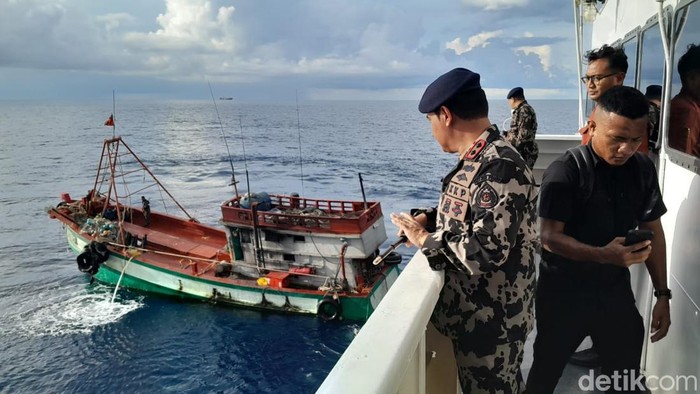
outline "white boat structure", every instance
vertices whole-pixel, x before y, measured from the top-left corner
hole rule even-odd
[[[49,216],[63,223],[69,247],[77,254],[78,269],[107,284],[163,294],[259,309],[316,315],[325,320],[342,319],[366,321],[398,276],[400,256],[391,254],[380,266],[373,264],[382,243],[387,239],[379,202],[325,200],[301,197],[297,195],[270,195],[260,193],[236,194],[221,205],[221,229],[199,223],[179,204],[123,140],[116,137],[104,141],[94,185],[85,197],[73,200],[66,192],[57,207],[49,209]],[[161,198],[165,211],[151,211],[150,202],[143,197],[138,206],[130,201],[143,193],[170,198],[171,206],[182,211],[179,217],[167,212],[166,198]]]
[[[672,324],[666,339],[653,344],[649,341],[645,344],[641,368],[647,377],[656,376],[656,392],[698,392],[700,375],[700,277],[700,158],[668,147],[670,100],[681,88],[676,68],[678,59],[685,51],[688,44],[700,42],[700,0],[573,0],[579,60],[583,58],[585,41],[593,49],[604,44],[624,46],[630,65],[625,82],[643,91],[647,85],[655,84],[663,86],[660,129],[662,144],[657,161],[658,172],[667,212],[662,218],[666,238],[669,286],[674,295],[671,305]],[[319,393],[460,393],[451,346],[427,324],[443,283],[442,272],[432,272],[419,251],[409,263],[372,317],[367,321],[318,390]],[[548,164],[567,149],[580,143],[580,136],[573,134],[583,123],[588,110],[584,92],[579,90],[579,125],[572,125],[560,135],[537,135],[540,153],[535,169],[539,177]],[[644,318],[648,334],[653,288],[645,268],[638,265],[632,271],[632,284],[640,312]],[[577,384],[580,374],[567,368],[558,388],[558,392],[567,393],[583,392]],[[677,378],[675,387],[668,379],[664,382],[659,377]],[[577,65],[581,77],[583,64]]]

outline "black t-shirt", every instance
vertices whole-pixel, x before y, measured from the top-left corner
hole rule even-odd
[[[590,145],[585,146],[593,159],[593,175],[586,169],[579,169],[573,156],[569,151],[552,163],[544,173],[540,194],[539,217],[565,222],[564,233],[583,243],[595,246],[605,246],[615,237],[625,236],[628,230],[636,228],[640,222],[649,222],[660,218],[666,211],[661,195],[655,166],[647,156],[638,152],[622,166],[611,166],[597,156]],[[595,262],[580,262],[543,250],[541,271],[576,276],[583,280],[589,279],[593,280],[616,281],[627,269],[611,265],[606,265]],[[585,182],[580,181],[580,176],[586,176],[589,180]]]

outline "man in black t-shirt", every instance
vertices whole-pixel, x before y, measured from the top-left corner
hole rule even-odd
[[[630,283],[629,266],[645,262],[658,297],[651,316],[652,342],[660,340],[667,334],[670,324],[669,300],[672,295],[667,287],[665,241],[660,217],[667,211],[661,196],[654,164],[646,155],[635,152],[647,134],[648,104],[643,94],[632,87],[618,86],[611,88],[600,97],[594,118],[590,125],[592,137],[589,144],[568,152],[551,164],[543,176],[539,208],[542,255],[535,306],[537,334],[534,346],[534,361],[528,377],[527,393],[550,393],[554,390],[568,359],[585,337],[590,335],[600,356],[602,374],[628,382],[628,389],[644,390],[643,384],[634,384],[639,372],[644,335],[643,320],[636,307]],[[624,246],[624,237],[629,230],[637,227],[654,231],[653,239]]]

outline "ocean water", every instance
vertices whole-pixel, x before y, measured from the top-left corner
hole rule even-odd
[[[361,322],[324,322],[316,318],[232,308],[118,289],[115,303],[111,303],[114,288],[92,283],[77,269],[74,255],[68,250],[60,222],[50,220],[44,210],[58,203],[61,191],[78,198],[92,188],[103,140],[112,136],[112,128],[102,125],[112,111],[112,102],[0,102],[0,348],[0,392],[68,392],[83,393],[144,392],[313,393],[361,327]],[[240,189],[276,193],[297,192],[313,198],[362,199],[358,173],[362,174],[367,199],[381,201],[390,244],[396,239],[396,229],[388,219],[389,213],[437,203],[440,178],[455,163],[456,157],[442,152],[432,138],[428,124],[414,101],[338,102],[304,102],[296,104],[240,104],[234,101],[216,101],[221,124],[211,101],[150,101],[128,100],[117,103],[116,130],[187,210],[201,222],[217,225],[220,203],[231,196],[231,169],[224,141],[228,144]],[[577,116],[576,101],[531,101],[538,115],[540,134],[570,134],[576,130]],[[491,121],[499,125],[508,124],[509,109],[505,100],[491,103]],[[406,262],[415,251],[399,247]],[[155,211],[159,196],[147,194]]]

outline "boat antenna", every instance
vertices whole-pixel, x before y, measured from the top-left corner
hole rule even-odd
[[[295,90],[296,106],[297,119],[298,139],[299,154],[300,172],[302,195],[303,196],[305,195],[304,188],[304,175],[303,170],[302,149],[301,141],[300,120],[299,103],[298,98],[298,90]]]
[[[239,127],[241,136],[241,140],[243,155],[245,172],[246,178],[246,182],[248,194],[250,196],[252,196],[250,185],[249,174],[247,165],[247,161],[243,131],[242,122],[242,117],[239,112]]]
[[[112,120],[113,134],[113,139],[115,138],[116,128],[116,123],[114,117],[114,116],[116,113],[116,104],[115,95],[115,91],[113,88],[113,110],[112,114],[113,114]]]
[[[228,185],[234,187],[236,197],[240,196],[239,195],[237,187],[237,182],[235,178],[235,171],[226,137],[220,117],[217,105],[216,104],[211,86],[208,80],[207,81],[208,85],[216,113],[220,128],[225,145],[227,152],[230,165],[231,169],[231,183]],[[246,173],[247,175],[247,168]]]
[[[368,205],[364,188],[362,174],[360,173],[358,173],[360,185],[361,186],[362,198],[363,196],[364,209],[367,210]]]

